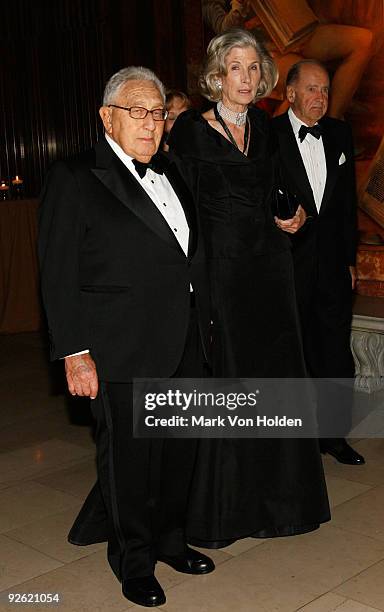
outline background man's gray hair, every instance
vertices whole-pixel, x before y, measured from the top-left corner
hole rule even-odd
[[[329,75],[328,71],[323,63],[315,59],[303,59],[292,65],[288,72],[286,79],[286,86],[292,85],[299,79],[301,68],[306,65],[313,65],[323,69],[326,74]]]
[[[106,106],[115,102],[119,92],[119,90],[127,81],[134,80],[152,81],[159,90],[165,105],[165,89],[163,84],[153,71],[142,66],[130,66],[120,70],[109,79],[105,87],[103,98],[103,105]]]

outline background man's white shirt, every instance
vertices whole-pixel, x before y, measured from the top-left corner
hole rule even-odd
[[[311,187],[318,212],[320,211],[321,204],[324,192],[327,174],[326,163],[323,141],[321,135],[318,140],[311,134],[307,134],[305,139],[301,143],[298,134],[301,126],[306,124],[300,120],[290,107],[288,114],[299,150],[303,161],[309,182]]]

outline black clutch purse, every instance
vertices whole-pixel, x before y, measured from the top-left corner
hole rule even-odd
[[[297,196],[284,187],[278,186],[273,190],[272,201],[273,214],[280,219],[284,220],[294,217],[298,207]]]

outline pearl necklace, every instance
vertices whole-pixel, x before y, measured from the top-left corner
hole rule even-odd
[[[220,101],[217,104],[217,108],[218,112],[223,119],[238,126],[242,126],[246,123],[247,115],[247,109],[243,112],[236,112],[229,109]]]

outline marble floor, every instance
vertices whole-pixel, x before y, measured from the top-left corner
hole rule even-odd
[[[57,609],[63,612],[121,612],[139,608],[122,598],[120,586],[109,569],[103,544],[86,547],[75,547],[66,542],[67,530],[95,479],[94,451],[87,400],[76,399],[68,403],[63,394],[61,364],[48,368],[42,340],[38,334],[20,334],[13,336],[0,336],[0,607],[3,612],[29,608],[38,611]],[[368,464],[357,467],[342,466],[327,456],[324,461],[333,513],[333,520],[315,532],[297,537],[266,540],[245,539],[212,554],[217,566],[216,572],[204,577],[189,576],[177,573],[162,563],[158,563],[157,576],[167,593],[167,604],[159,608],[167,612],[330,612],[363,612],[384,611],[384,438],[354,441],[355,448],[365,455]],[[58,593],[60,602],[51,604],[17,604],[8,602],[10,593]]]

